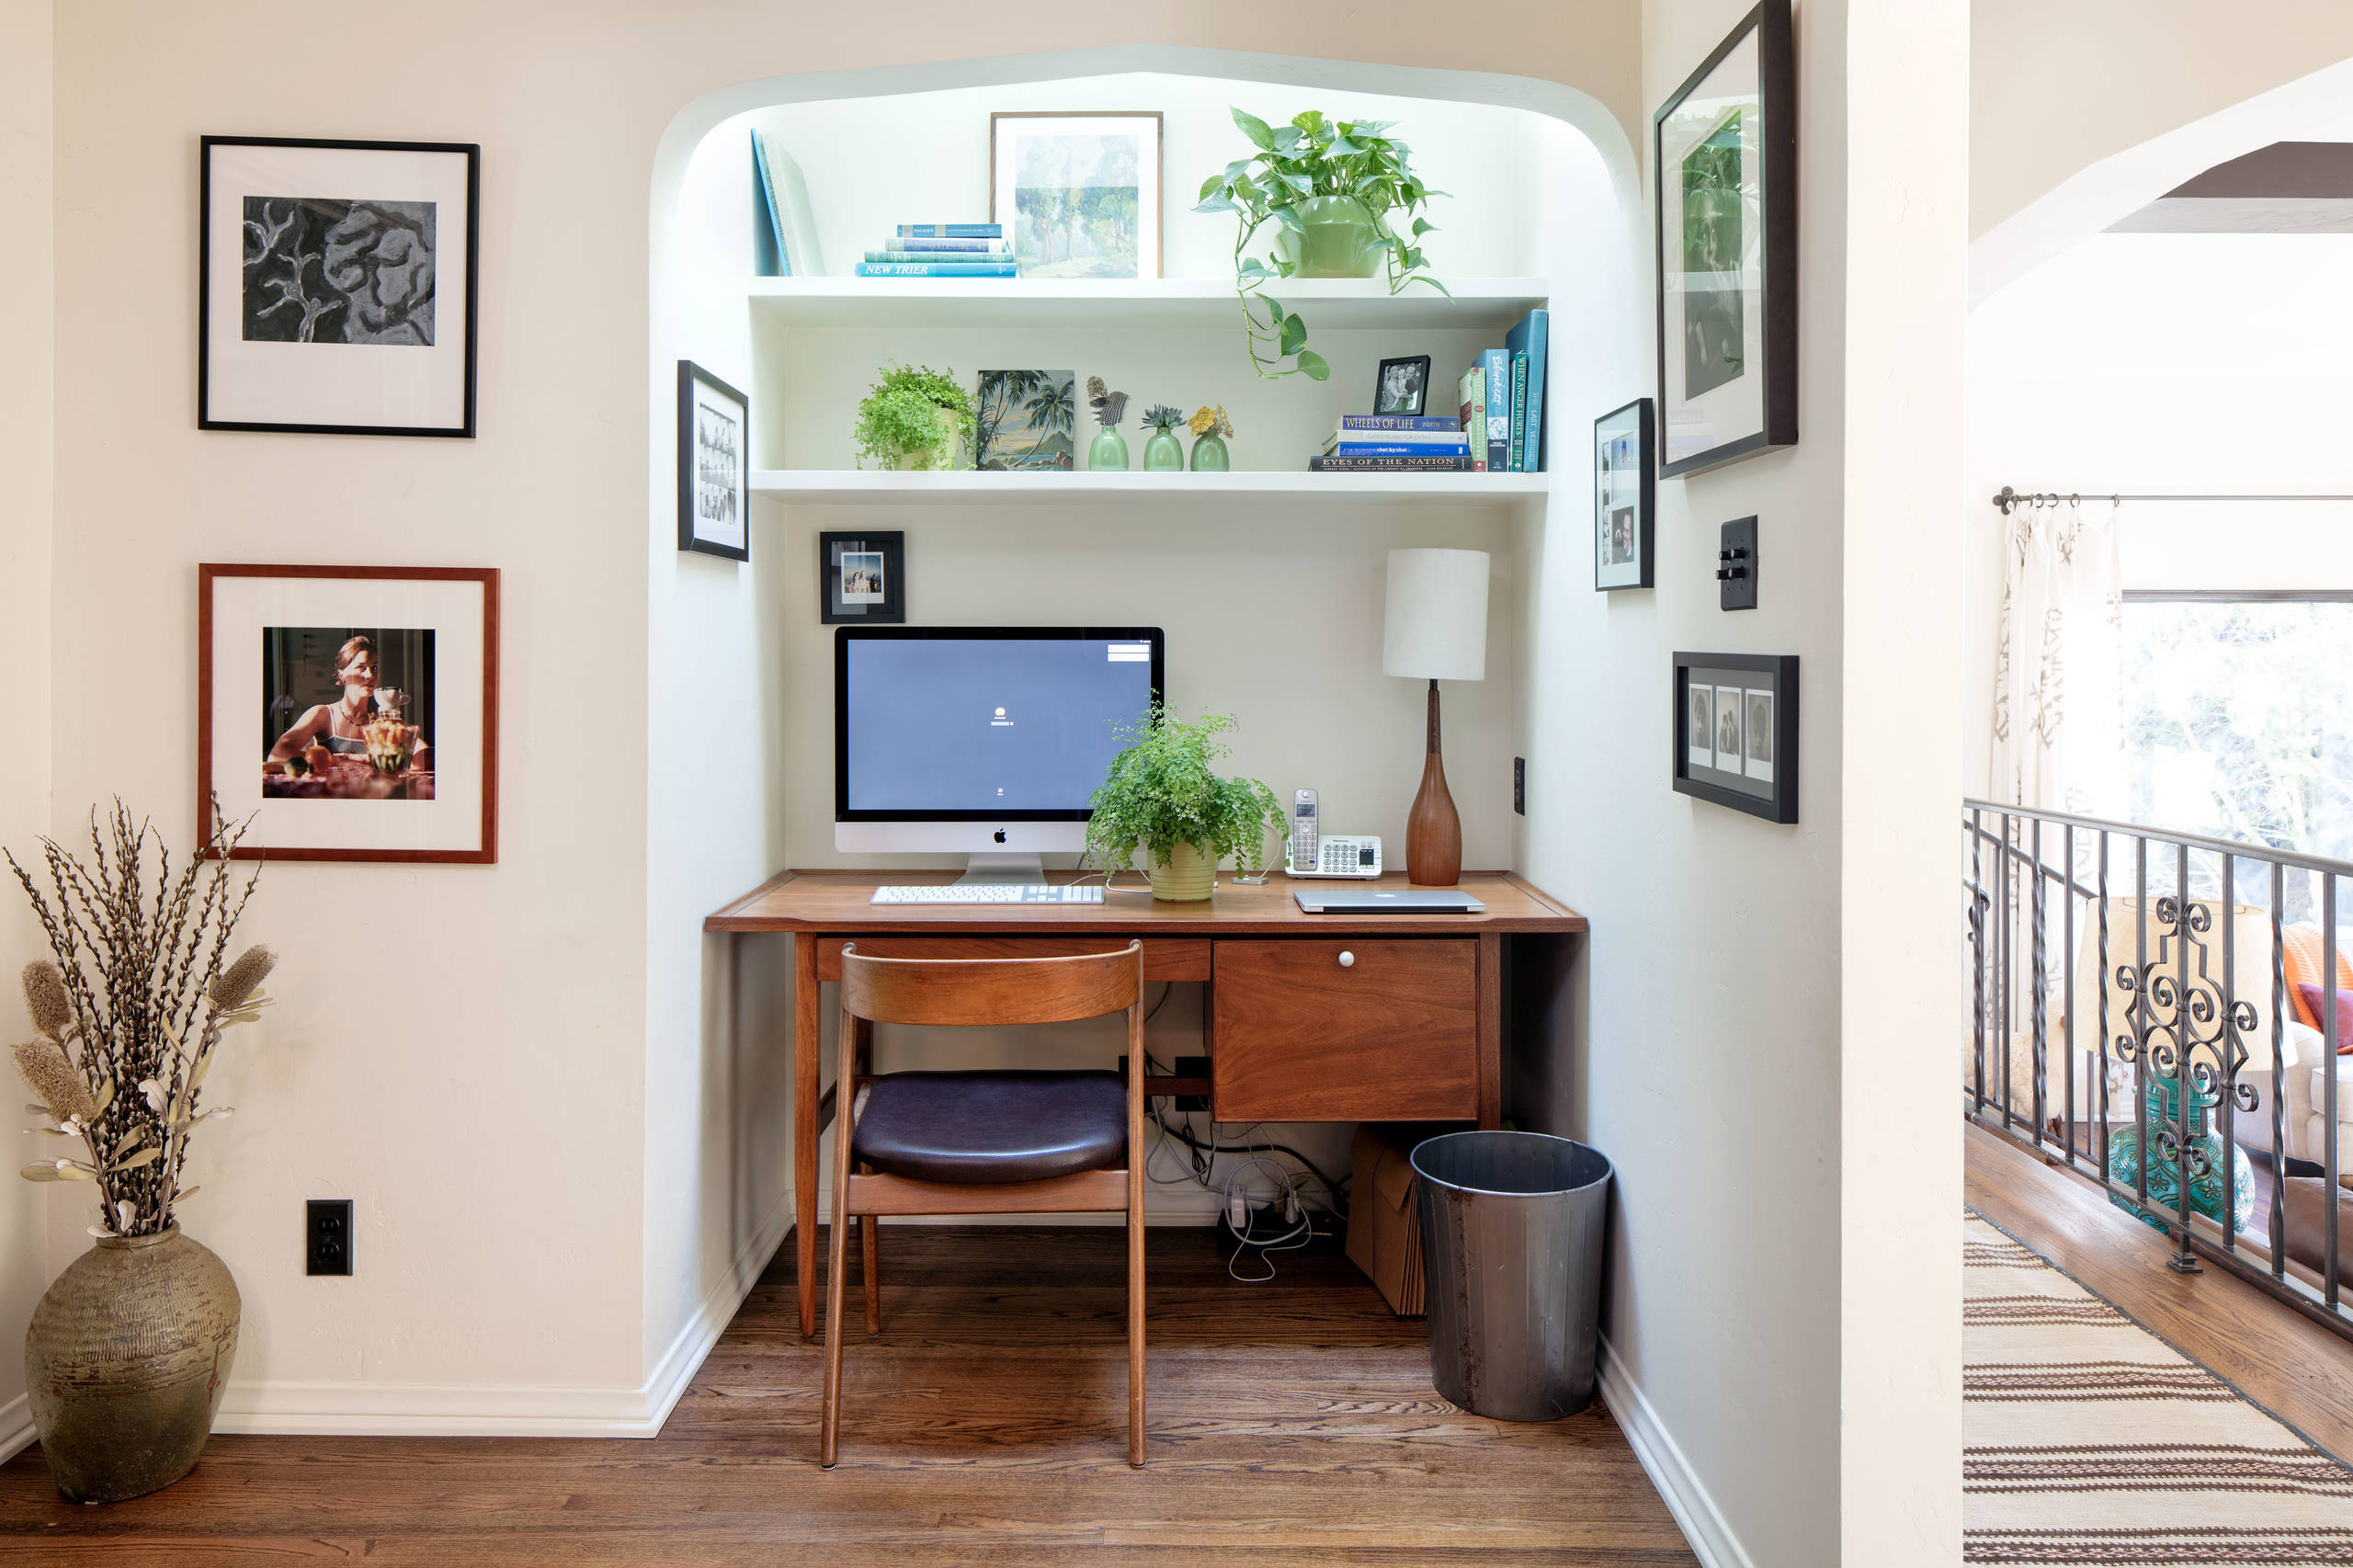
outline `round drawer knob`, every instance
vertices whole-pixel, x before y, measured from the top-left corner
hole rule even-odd
[[[1339,953],[1337,960],[1340,966],[1344,968],[1352,967],[1356,960],[1353,951],[1344,950]]]

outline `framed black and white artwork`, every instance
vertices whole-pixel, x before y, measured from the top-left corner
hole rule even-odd
[[[1795,824],[1798,820],[1799,659],[1795,655],[1680,653],[1673,654],[1673,789],[1678,792],[1781,824]]]
[[[745,561],[749,559],[748,510],[748,402],[743,393],[689,360],[678,363],[677,404],[678,549]]]
[[[481,149],[471,144],[201,137],[198,420],[200,429],[472,437],[476,434],[477,249]]]
[[[1379,415],[1424,416],[1426,413],[1432,357],[1426,355],[1380,360],[1372,414]]]
[[[819,534],[821,617],[823,624],[857,624],[904,623],[906,618],[904,537],[903,531]]]
[[[1654,550],[1653,533],[1655,496],[1654,405],[1650,398],[1641,398],[1595,421],[1595,584],[1597,591],[1653,587]]]
[[[1660,476],[1691,473],[1797,442],[1797,132],[1790,0],[1763,0],[1654,116],[1654,147]]]

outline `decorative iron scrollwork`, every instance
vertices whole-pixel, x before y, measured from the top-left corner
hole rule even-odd
[[[2254,1004],[2231,996],[2227,977],[2219,981],[2210,972],[2208,936],[2214,917],[2209,905],[2167,895],[2155,900],[2156,951],[2145,964],[2116,966],[2117,988],[2131,998],[2125,1011],[2126,1031],[2114,1037],[2113,1049],[2124,1062],[2142,1062],[2155,1078],[2173,1082],[2189,1097],[2181,1117],[2202,1123],[2204,1108],[2220,1104],[2225,1093],[2238,1111],[2253,1113],[2260,1101],[2256,1087],[2239,1080],[2250,1054],[2245,1040],[2258,1026]],[[2209,1149],[2194,1135],[2185,1143],[2175,1122],[2160,1119],[2151,1136],[2158,1154],[2168,1163],[2178,1162],[2188,1180],[2201,1180],[2216,1168]],[[2144,1126],[2152,1118],[2144,1103],[2140,1119]],[[2194,973],[2181,961],[2186,957],[2194,963]]]

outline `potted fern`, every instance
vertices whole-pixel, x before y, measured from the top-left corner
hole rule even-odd
[[[859,454],[897,471],[954,469],[974,440],[977,411],[972,396],[955,381],[953,370],[938,374],[926,366],[914,368],[887,364],[879,380],[860,403],[854,436]]]
[[[1211,897],[1217,861],[1232,855],[1238,872],[1256,876],[1264,868],[1267,828],[1283,826],[1284,815],[1269,787],[1254,778],[1219,777],[1211,765],[1230,750],[1216,738],[1236,723],[1231,715],[1208,715],[1190,722],[1176,720],[1157,701],[1138,723],[1119,732],[1125,744],[1113,759],[1106,780],[1094,794],[1086,858],[1108,873],[1131,869],[1137,850],[1148,850],[1148,874],[1155,900],[1199,901]]]

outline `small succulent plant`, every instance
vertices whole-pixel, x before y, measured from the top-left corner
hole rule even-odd
[[[1143,424],[1165,431],[1185,422],[1185,415],[1175,406],[1165,404],[1156,404],[1146,409],[1142,417]]]

